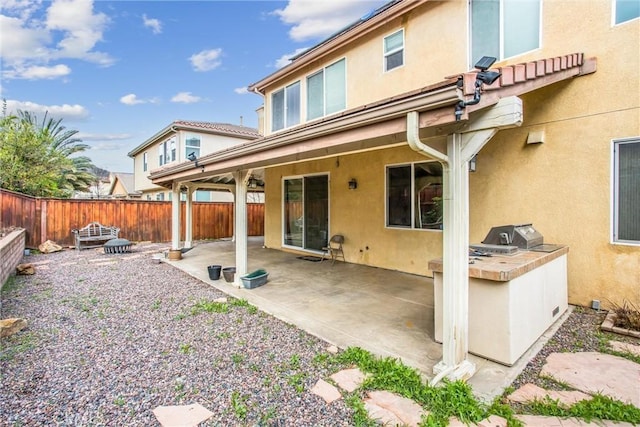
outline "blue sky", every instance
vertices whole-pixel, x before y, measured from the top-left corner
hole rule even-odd
[[[257,127],[256,109],[263,103],[260,96],[246,92],[246,86],[272,73],[287,63],[286,58],[313,45],[386,2],[377,0],[203,1],[0,0],[0,39],[1,67],[0,96],[6,100],[9,114],[18,109],[32,111],[42,118],[46,112],[56,118],[62,118],[64,127],[80,131],[78,137],[91,147],[86,153],[97,166],[116,172],[132,172],[134,163],[126,154],[174,120],[197,120],[238,124],[242,115],[243,125]]]

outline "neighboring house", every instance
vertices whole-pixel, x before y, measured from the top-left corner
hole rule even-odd
[[[256,129],[243,126],[221,123],[178,120],[170,124],[127,154],[134,160],[134,190],[141,193],[142,199],[151,200],[170,200],[171,192],[161,186],[155,185],[148,178],[151,170],[159,168],[168,168],[189,160],[190,155],[195,159],[192,163],[196,163],[197,159],[210,153],[248,142],[257,139],[260,135]],[[233,201],[233,196],[227,191],[216,191],[200,190],[193,193],[194,200],[201,201]]]
[[[265,190],[265,246],[287,251],[317,254],[332,234],[345,234],[345,261],[429,276],[428,261],[443,256],[443,247],[456,246],[453,261],[466,278],[469,242],[480,242],[494,225],[532,223],[548,243],[568,245],[568,300],[573,304],[640,302],[640,6],[626,0],[545,0],[443,1],[394,1],[293,59],[290,64],[248,87],[264,96],[263,137],[248,144],[201,157],[198,170],[183,162],[150,172],[153,184],[179,189],[235,179],[238,217],[242,218],[244,191],[256,176]],[[236,276],[246,272],[246,249],[241,221],[236,223]],[[465,281],[449,284],[461,293],[456,309],[460,335],[467,331]],[[174,209],[173,247],[180,244],[178,208]],[[444,198],[455,215],[445,208],[448,227],[441,227],[440,205]],[[445,340],[443,353],[466,351]],[[476,63],[484,56],[497,57],[497,62]],[[467,173],[471,162],[476,171]]]
[[[78,199],[90,199],[109,198],[109,193],[110,183],[109,178],[105,177],[100,177],[96,176],[96,178],[85,192],[78,191],[74,192],[73,198]]]
[[[110,173],[110,185],[108,195],[113,198],[140,199],[141,193],[134,190],[134,173]]]

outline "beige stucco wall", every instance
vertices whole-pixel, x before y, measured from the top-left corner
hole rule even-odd
[[[640,136],[640,18],[613,27],[611,0],[582,1],[543,1],[541,48],[501,63],[511,64],[580,52],[597,59],[597,72],[553,85],[521,97],[524,104],[524,122],[521,127],[498,133],[478,155],[477,172],[470,174],[470,242],[480,242],[492,226],[530,222],[544,235],[546,243],[569,244],[568,271],[570,303],[588,306],[596,298],[606,307],[612,302],[621,303],[626,299],[640,304],[640,246],[611,244],[612,201],[612,139]],[[330,233],[344,233],[347,239],[345,250],[347,261],[429,275],[426,265],[429,259],[441,256],[442,234],[436,231],[387,229],[384,225],[384,165],[423,160],[408,148],[403,147],[339,157],[339,166],[335,158],[267,169],[265,243],[271,247],[281,248],[282,176],[326,172],[330,173]],[[353,107],[426,85],[467,69],[467,19],[466,2],[429,2],[402,22],[397,20],[358,43],[352,50],[336,52],[326,63],[303,68],[295,78],[300,78],[342,56],[348,59],[348,108]],[[385,75],[381,71],[381,38],[401,26],[406,30],[406,66]],[[527,135],[532,131],[544,131],[544,143],[526,145]],[[358,190],[348,191],[347,182],[352,176],[358,179]],[[267,95],[266,120],[270,120]]]
[[[465,2],[457,1],[449,2],[429,2],[403,16],[390,21],[382,28],[372,32],[348,47],[337,50],[320,61],[314,61],[302,67],[282,82],[275,84],[265,92],[264,105],[265,132],[271,135],[271,94],[295,82],[300,80],[301,104],[301,124],[306,122],[306,78],[327,66],[346,57],[347,109],[371,103],[438,82],[451,75],[467,70],[466,49],[466,28],[465,21],[440,19],[434,19],[434,14],[445,14],[449,16],[466,16]],[[405,65],[387,72],[383,71],[383,38],[397,31],[404,28],[405,40]],[[445,41],[447,48],[441,49]]]

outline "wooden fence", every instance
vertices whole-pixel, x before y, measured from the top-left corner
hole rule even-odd
[[[26,247],[35,248],[44,241],[51,240],[61,245],[74,245],[71,229],[83,227],[94,220],[104,225],[113,225],[120,228],[120,237],[133,241],[143,241],[164,242],[171,241],[171,201],[118,200],[100,199],[95,200],[38,198],[0,189],[0,227],[20,227],[26,229]],[[193,239],[198,240],[231,237],[233,233],[233,203],[193,202]],[[264,235],[264,203],[249,203],[247,207],[248,215],[248,235],[253,236]],[[185,237],[185,202],[181,202],[182,215],[181,228],[181,240]]]

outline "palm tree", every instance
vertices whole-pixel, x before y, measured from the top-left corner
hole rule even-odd
[[[19,110],[17,116],[3,116],[0,122],[0,164],[3,169],[0,173],[0,187],[36,196],[71,197],[74,191],[83,191],[87,189],[94,178],[91,172],[92,165],[89,158],[78,155],[90,147],[75,137],[77,131],[67,129],[61,125],[62,119],[54,120],[46,114],[40,123],[33,112]]]

